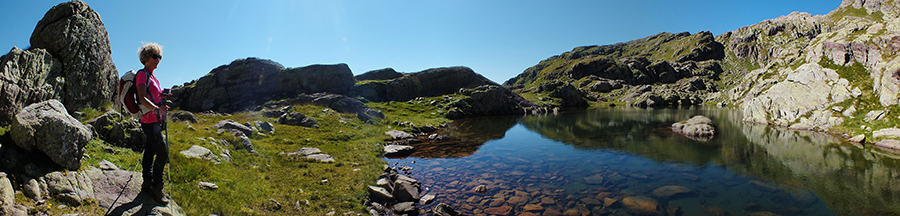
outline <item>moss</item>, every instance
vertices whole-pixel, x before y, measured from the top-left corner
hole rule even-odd
[[[872,14],[869,14],[865,8],[841,7],[830,13],[829,16],[835,22],[839,21],[845,17],[851,16],[870,19],[875,22],[884,22],[883,18],[884,14],[880,11],[873,12]]]

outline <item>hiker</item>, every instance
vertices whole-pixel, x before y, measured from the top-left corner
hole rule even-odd
[[[163,190],[163,171],[169,157],[167,143],[163,142],[161,116],[166,116],[169,107],[162,103],[162,89],[155,75],[158,65],[162,59],[162,46],[155,43],[145,43],[139,50],[139,58],[144,68],[138,71],[135,80],[138,97],[141,105],[152,111],[142,116],[140,120],[142,130],[147,138],[144,148],[142,167],[143,180],[142,191],[149,191],[155,200],[162,204],[166,204],[169,200],[165,196]]]

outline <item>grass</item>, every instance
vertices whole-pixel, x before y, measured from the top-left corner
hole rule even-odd
[[[359,121],[354,114],[339,113],[325,107],[309,105],[295,105],[292,109],[318,121],[319,128],[312,128],[275,124],[276,133],[269,135],[256,133],[251,138],[256,154],[243,150],[235,150],[235,146],[224,146],[207,138],[237,143],[237,139],[230,135],[217,133],[211,127],[221,120],[230,119],[240,122],[265,121],[274,123],[276,119],[263,117],[259,113],[243,112],[228,116],[197,116],[201,122],[189,125],[196,130],[188,129],[189,124],[184,122],[169,122],[170,161],[166,185],[168,193],[185,211],[187,215],[207,215],[213,213],[223,215],[324,215],[332,211],[338,214],[351,212],[366,213],[365,202],[367,198],[366,186],[373,184],[385,164],[380,158],[383,150],[380,144],[388,136],[383,133],[396,127],[393,122],[409,121],[419,126],[444,124],[450,121],[443,117],[445,111],[430,104],[432,100],[445,102],[454,98],[433,97],[411,102],[367,103],[372,107],[385,113],[385,119],[369,124]],[[96,138],[87,145],[87,154],[92,156],[84,161],[81,169],[88,169],[102,160],[111,161],[122,169],[140,172],[141,153],[125,148],[114,147]],[[217,164],[203,160],[183,157],[178,151],[186,150],[193,145],[204,146],[217,155],[229,149],[233,161]],[[321,163],[283,156],[278,153],[298,151],[302,147],[315,147],[337,159],[335,163]],[[54,214],[72,212],[93,213],[104,212],[95,205],[86,205],[80,209],[47,210]],[[197,186],[200,181],[211,182],[219,186],[218,190],[205,190]],[[101,111],[83,110],[85,117],[93,116]],[[113,148],[115,153],[106,152],[103,148]]]
[[[859,127],[866,126],[874,130],[899,126],[897,122],[892,120],[897,119],[900,115],[900,106],[896,105],[885,107],[881,105],[878,95],[874,91],[874,81],[864,66],[860,62],[855,62],[848,66],[837,65],[828,58],[822,57],[819,64],[824,67],[835,70],[841,77],[848,80],[850,84],[850,88],[859,88],[862,93],[859,97],[851,98],[833,105],[832,107],[839,106],[846,109],[853,105],[857,110],[852,116],[854,118],[845,118],[845,122],[831,130],[837,133],[845,133],[850,135],[869,134],[869,132]],[[883,120],[865,121],[865,116],[868,112],[876,110],[888,110]]]

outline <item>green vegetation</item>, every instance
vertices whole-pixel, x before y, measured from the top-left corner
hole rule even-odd
[[[850,83],[851,88],[859,88],[863,93],[858,97],[852,98],[833,105],[832,107],[839,106],[845,109],[854,106],[857,111],[852,116],[852,118],[845,118],[845,122],[834,128],[832,128],[833,132],[855,135],[869,133],[860,126],[865,126],[875,130],[899,126],[896,121],[891,121],[888,119],[897,119],[900,115],[896,110],[900,110],[900,106],[894,105],[886,107],[882,106],[879,100],[878,94],[874,92],[873,80],[864,66],[860,62],[855,62],[849,66],[844,66],[836,64],[828,58],[822,57],[819,64],[824,67],[835,70],[841,77],[847,79]],[[885,120],[865,121],[865,117],[868,112],[875,110],[884,110],[888,111],[882,119]]]
[[[871,14],[869,14],[865,8],[841,7],[834,11],[829,14],[829,17],[835,22],[839,21],[845,17],[850,16],[865,18],[871,19],[872,21],[877,22],[883,23],[884,21],[883,16],[885,15],[881,11],[877,11]]]
[[[222,120],[231,119],[238,122],[268,121],[274,123],[276,119],[264,117],[254,112],[243,112],[228,116],[207,116],[197,115],[200,123],[169,122],[170,162],[168,167],[166,191],[190,215],[204,215],[214,213],[222,215],[323,215],[332,211],[339,215],[348,212],[366,213],[364,203],[367,198],[366,185],[373,184],[383,168],[384,162],[380,159],[386,131],[394,129],[403,130],[392,123],[409,121],[418,126],[444,124],[450,121],[443,117],[446,111],[428,102],[434,101],[447,102],[456,98],[448,98],[440,97],[422,98],[408,102],[368,103],[372,108],[385,112],[385,119],[375,123],[365,123],[358,120],[355,114],[339,113],[325,107],[309,105],[292,105],[293,110],[317,120],[320,128],[310,128],[275,124],[276,132],[270,135],[255,132],[251,139],[256,153],[235,149],[239,139],[225,133],[219,134],[210,127]],[[85,159],[81,171],[95,165],[102,160],[111,161],[122,169],[140,172],[141,153],[126,148],[114,147],[96,138],[87,145],[86,154],[91,156]],[[187,158],[178,152],[196,145],[210,149],[216,156],[229,150],[233,161],[217,164],[204,160]],[[315,147],[337,159],[335,163],[320,163],[285,156],[278,153],[298,151],[302,147]],[[93,204],[75,208],[55,208],[62,203],[51,200],[53,207],[44,211],[54,214],[77,212],[101,215],[104,210]],[[211,182],[219,186],[218,190],[207,190],[197,187],[200,181]],[[103,113],[97,110],[84,109],[85,118]],[[226,146],[208,138],[228,141],[232,146]],[[272,200],[276,201],[282,205],[278,207]],[[16,198],[26,199],[22,194]]]

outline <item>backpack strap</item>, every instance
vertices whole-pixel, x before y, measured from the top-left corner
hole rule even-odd
[[[152,100],[152,97],[149,92],[150,88],[149,83],[150,85],[151,79],[152,75],[153,76],[152,72],[148,72],[148,71],[144,69],[140,69],[139,72],[142,71],[144,72],[146,77],[145,90],[145,96],[143,97],[147,97],[153,103],[155,103],[156,102]],[[149,98],[148,96],[150,96]],[[136,78],[135,79],[136,81]]]

